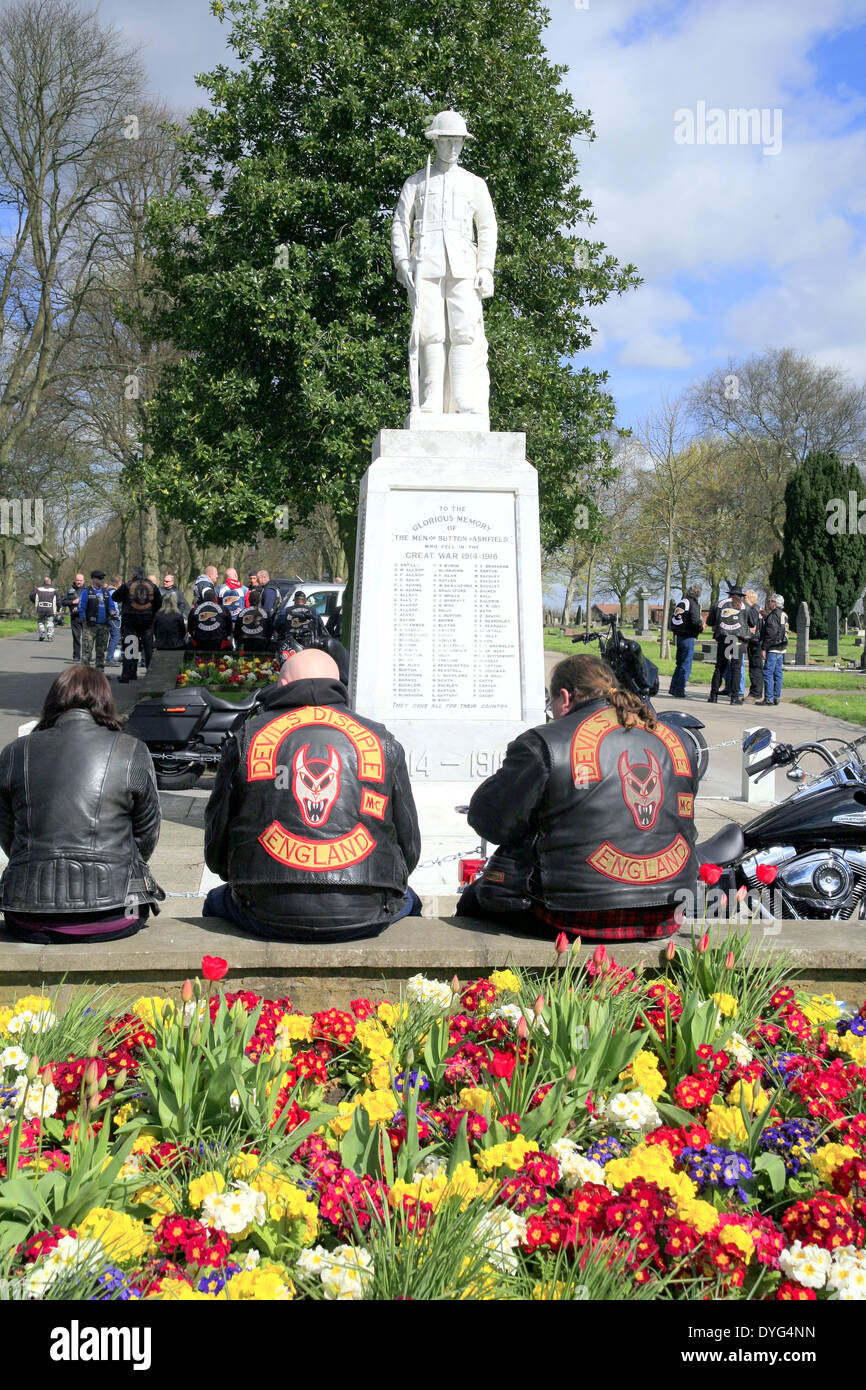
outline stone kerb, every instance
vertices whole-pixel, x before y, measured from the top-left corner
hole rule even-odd
[[[162,915],[136,937],[102,945],[96,953],[89,944],[30,946],[0,938],[0,1005],[44,983],[46,988],[61,993],[60,1003],[89,984],[113,985],[126,1002],[148,992],[177,992],[185,979],[200,973],[202,955],[222,956],[230,965],[225,987],[288,996],[300,1012],[347,1006],[354,997],[394,997],[416,972],[448,981],[456,973],[463,982],[510,964],[538,972],[554,965],[554,941],[514,933],[493,924],[467,919],[403,919],[376,938],[343,944],[292,944],[254,939],[219,919]],[[784,922],[755,928],[752,934],[761,953],[789,956],[803,986],[858,1002],[866,985],[866,925],[858,923]],[[621,965],[653,973],[664,970],[664,942],[614,942],[608,950]],[[693,937],[688,922],[673,940],[679,949],[687,949]],[[586,959],[595,948],[582,946],[580,956]]]

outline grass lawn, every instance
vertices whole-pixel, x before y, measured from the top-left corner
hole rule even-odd
[[[0,637],[14,636],[23,633],[35,631],[36,623],[35,618],[0,619]]]
[[[866,726],[866,693],[853,692],[847,694],[843,693],[813,696],[802,696],[793,702],[826,715]]]
[[[866,688],[866,675],[844,674],[838,671],[792,672],[785,669],[783,686],[787,689],[823,689],[850,692],[856,696],[861,687]],[[571,637],[565,637],[555,630],[545,629],[544,649],[570,655],[583,651],[598,651],[597,644],[572,644]],[[670,676],[676,666],[673,658],[658,660],[658,639],[638,639],[645,654],[658,666],[661,677]],[[714,663],[695,660],[688,684],[710,687]],[[860,649],[841,639],[840,654],[859,658]],[[826,642],[810,644],[810,656],[817,656],[821,647],[826,655]],[[634,635],[626,632],[626,636],[630,638]]]

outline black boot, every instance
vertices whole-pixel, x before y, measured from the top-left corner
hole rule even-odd
[[[743,705],[745,701],[743,696],[732,696],[730,701],[731,705]]]
[[[718,703],[718,695],[711,693],[707,701],[709,703]]]

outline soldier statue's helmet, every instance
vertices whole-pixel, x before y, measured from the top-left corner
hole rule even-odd
[[[427,138],[433,140],[439,137],[450,136],[468,139],[474,138],[468,130],[464,118],[456,111],[448,109],[437,113],[424,133]]]

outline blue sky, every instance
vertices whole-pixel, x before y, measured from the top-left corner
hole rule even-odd
[[[634,262],[645,279],[641,288],[594,311],[595,338],[588,362],[607,372],[622,424],[634,425],[666,395],[672,396],[720,363],[787,345],[864,380],[866,369],[866,0],[587,0],[549,0],[548,47],[570,69],[566,81],[579,108],[592,110],[598,139],[581,147],[582,182],[599,219],[588,235],[603,241],[620,260]],[[225,30],[210,14],[206,0],[102,0],[101,14],[142,45],[154,91],[181,109],[201,100],[192,77],[226,59]],[[682,144],[675,141],[675,112],[697,111],[754,108],[781,111],[781,147],[766,156],[760,144]]]

